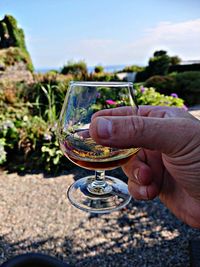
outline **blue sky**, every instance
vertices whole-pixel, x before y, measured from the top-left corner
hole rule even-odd
[[[88,66],[93,66],[99,64],[104,65],[112,65],[131,64],[146,65],[149,58],[155,50],[164,49],[168,51],[169,55],[179,55],[183,60],[196,59],[200,60],[200,0],[120,0],[102,0],[98,1],[86,0],[36,0],[32,1],[22,0],[0,0],[0,20],[7,14],[11,14],[17,19],[19,26],[23,28],[26,38],[27,47],[31,55],[35,68],[60,68],[70,60],[85,60]]]

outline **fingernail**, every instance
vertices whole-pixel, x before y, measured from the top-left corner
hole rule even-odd
[[[144,200],[148,200],[149,199],[148,196],[147,190],[146,186],[142,186],[140,187],[139,188],[139,193]]]
[[[98,118],[97,124],[97,128],[98,136],[101,138],[107,138],[107,139],[111,136],[112,130],[112,122],[109,120],[102,118]]]
[[[139,182],[139,168],[136,168],[133,172],[133,174],[136,180]]]

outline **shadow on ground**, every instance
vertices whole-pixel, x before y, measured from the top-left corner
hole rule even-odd
[[[116,266],[139,266],[141,267],[146,266],[151,267],[176,266],[185,267],[189,266],[189,253],[188,248],[189,240],[200,237],[200,232],[190,228],[180,222],[157,200],[150,202],[140,202],[132,201],[128,207],[119,212],[115,212],[110,215],[89,215],[84,219],[80,220],[79,224],[69,233],[61,237],[51,237],[46,239],[24,240],[17,242],[13,242],[5,235],[0,237],[0,263],[16,255],[28,252],[41,252],[55,257],[73,266]]]

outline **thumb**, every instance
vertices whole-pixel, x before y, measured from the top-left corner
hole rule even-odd
[[[107,116],[105,117],[97,117],[92,120],[90,127],[90,134],[93,139],[98,143],[104,146],[108,146],[118,148],[141,147],[162,152],[168,154],[173,153],[173,154],[179,151],[187,145],[189,144],[194,135],[194,126],[194,121],[186,118],[156,118],[152,117],[132,116]]]

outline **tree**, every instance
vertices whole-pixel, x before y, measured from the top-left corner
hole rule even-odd
[[[181,58],[180,58],[177,56],[173,56],[169,59],[171,59],[171,63],[170,61],[171,65],[175,66],[173,65],[177,65],[181,63]]]
[[[94,71],[96,73],[103,73],[104,71],[104,67],[100,65],[96,65],[98,66],[95,66]]]
[[[165,50],[159,50],[154,52],[153,57],[150,58],[148,64],[148,66],[142,71],[137,73],[136,78],[136,82],[142,82],[153,76],[157,75],[164,76],[168,74],[169,73],[169,69],[171,66],[179,64],[181,61],[181,60],[178,56],[174,56],[170,57]]]
[[[166,51],[162,50],[154,52],[153,57],[149,59],[149,64],[147,68],[147,73],[148,71],[149,76],[158,75],[167,75],[168,73],[168,71],[171,61],[170,57],[168,56]]]
[[[88,73],[87,72],[87,66],[85,62],[84,61],[72,62],[74,61],[70,61],[67,63],[68,64],[64,66],[61,71],[61,74],[65,74],[65,75],[69,74],[73,75],[77,78],[84,79],[86,78]]]

